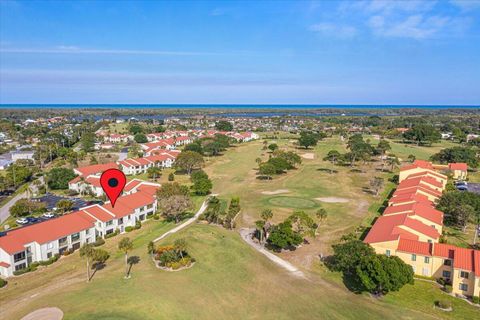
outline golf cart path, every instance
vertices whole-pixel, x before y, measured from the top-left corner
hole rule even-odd
[[[281,267],[286,270],[292,275],[296,277],[301,278],[307,279],[306,275],[300,270],[289,262],[283,259],[268,251],[262,246],[252,240],[252,234],[255,229],[242,228],[240,230],[240,234],[243,240],[252,247],[259,252],[264,255],[270,260]]]
[[[198,211],[197,211],[193,217],[169,231],[163,234],[157,238],[153,240],[154,243],[159,241],[165,238],[170,235],[175,233],[183,229],[197,220],[200,215],[206,210],[208,206],[208,202],[209,198],[207,198],[202,204],[202,205]],[[210,195],[213,196],[217,196],[214,194]]]

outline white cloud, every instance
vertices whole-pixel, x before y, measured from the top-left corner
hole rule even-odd
[[[319,23],[311,26],[310,26],[309,30],[320,33],[327,36],[343,37],[347,38],[355,36],[357,32],[357,28],[347,25],[342,25],[330,23]]]
[[[443,29],[451,20],[447,17],[435,16],[425,17],[419,14],[417,15],[411,15],[400,21],[391,23],[387,23],[385,18],[382,16],[375,16],[370,19],[368,24],[374,33],[381,36],[420,39],[428,38],[433,36]]]
[[[461,10],[466,11],[474,10],[476,9],[480,9],[480,0],[451,0],[450,2],[454,5],[460,8]]]

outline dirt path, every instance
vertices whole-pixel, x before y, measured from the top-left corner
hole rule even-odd
[[[259,252],[264,255],[270,260],[281,267],[288,271],[291,275],[297,277],[307,279],[306,275],[296,267],[290,263],[273,254],[268,251],[263,247],[257,243],[252,240],[252,234],[255,229],[242,228],[240,230],[240,234],[243,240],[252,247]]]

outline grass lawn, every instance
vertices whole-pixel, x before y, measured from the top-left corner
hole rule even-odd
[[[273,319],[308,319],[317,318],[340,319],[370,319],[375,318],[424,319],[435,318],[415,311],[409,311],[403,307],[376,300],[366,296],[352,294],[333,282],[315,278],[309,281],[291,277],[244,243],[236,232],[213,226],[197,224],[165,240],[160,244],[169,244],[179,237],[185,237],[189,245],[188,251],[198,261],[191,269],[175,272],[167,272],[156,268],[146,252],[146,245],[150,240],[169,229],[173,225],[155,221],[128,235],[134,239],[134,248],[130,255],[140,256],[140,263],[133,266],[131,280],[123,279],[124,266],[122,254],[115,248],[121,236],[108,240],[105,248],[111,252],[111,257],[104,269],[97,272],[90,284],[85,282],[84,262],[76,253],[61,260],[48,268],[12,280],[6,288],[2,289],[1,316],[6,319],[16,319],[35,309],[48,306],[57,306],[65,312],[65,319],[240,319],[252,318]],[[22,304],[11,304],[13,297],[22,298]]]

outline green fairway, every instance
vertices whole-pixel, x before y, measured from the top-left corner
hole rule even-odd
[[[286,208],[305,209],[309,209],[313,208],[318,207],[317,203],[311,200],[302,198],[294,197],[283,196],[279,196],[277,197],[273,197],[268,199],[268,203],[274,206],[284,207]]]

